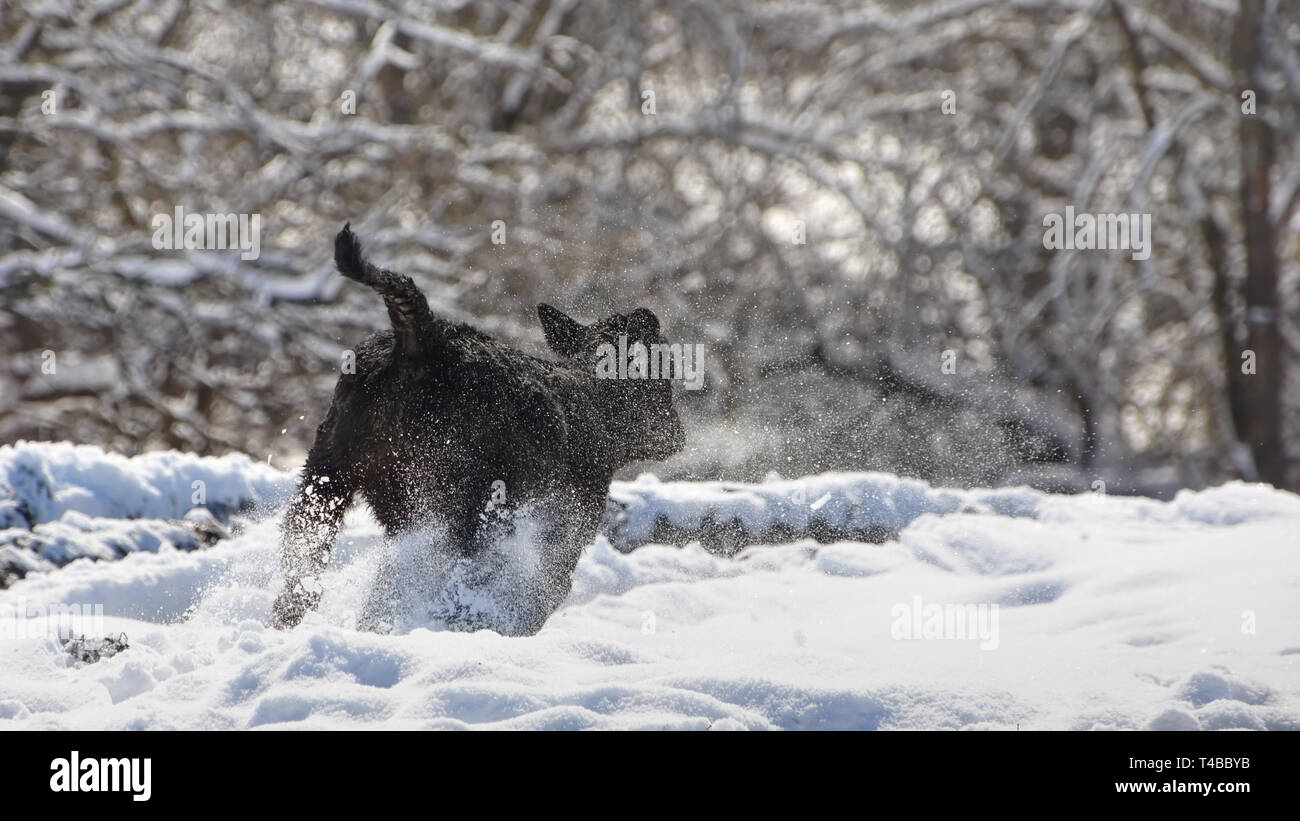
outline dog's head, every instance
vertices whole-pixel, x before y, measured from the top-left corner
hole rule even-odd
[[[584,325],[549,305],[539,304],[538,312],[548,346],[570,367],[590,375],[599,383],[598,400],[606,405],[602,410],[610,424],[627,461],[665,459],[681,450],[685,442],[685,434],[674,406],[670,373],[660,372],[659,379],[625,375],[627,369],[618,369],[616,359],[639,343],[648,354],[667,344],[660,334],[660,322],[653,312],[644,308],[637,308],[629,314],[615,314],[590,325]]]

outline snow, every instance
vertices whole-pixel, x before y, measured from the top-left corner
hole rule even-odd
[[[28,525],[58,520],[68,510],[94,517],[131,518],[179,518],[194,506],[195,483],[201,483],[207,507],[217,511],[229,511],[281,496],[293,488],[292,477],[240,454],[221,458],[206,458],[174,452],[150,453],[131,459],[90,446],[61,443],[21,443],[0,448],[0,526]]]
[[[114,559],[134,550],[157,551],[164,545],[190,551],[226,533],[222,523],[238,512],[286,499],[293,489],[294,477],[238,455],[210,459],[172,452],[150,453],[131,459],[90,446],[76,446],[65,443],[21,443],[0,448],[0,586],[15,576],[52,570],[80,558]]]
[[[451,596],[478,606],[499,607],[464,579],[402,586],[406,616],[386,635],[355,629],[386,560],[420,557],[418,534],[390,544],[364,507],[350,513],[323,584],[323,608],[289,633],[265,626],[279,584],[277,514],[294,476],[242,457],[204,458],[165,452],[130,459],[71,445],[22,443],[0,449],[0,544],[44,566],[0,591],[0,728],[173,729],[285,728],[1080,729],[1300,729],[1300,496],[1241,482],[1160,501],[1099,495],[1054,496],[1027,489],[953,490],[881,474],[831,474],[751,485],[659,482],[648,476],[613,487],[615,516],[578,565],[572,594],[536,637],[450,631],[410,615]],[[645,542],[664,521],[679,527],[734,519],[759,532],[777,521],[797,530],[819,517],[853,529],[880,528],[898,536],[880,544],[811,542],[749,547],[732,557]],[[56,620],[31,617],[76,603],[102,607],[99,638],[126,634],[130,647],[93,664],[75,663],[56,638]],[[41,554],[15,536],[59,529],[63,553]],[[218,534],[212,547],[182,544],[197,520]],[[208,508],[195,514],[190,485],[198,477],[206,482]],[[110,551],[92,536],[121,536]],[[526,565],[518,544],[502,552]],[[964,608],[982,618],[952,623]],[[948,625],[931,622],[932,612],[947,612]]]

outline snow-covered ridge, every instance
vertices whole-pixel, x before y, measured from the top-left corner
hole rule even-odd
[[[0,447],[0,588],[30,573],[52,570],[80,558],[115,559],[135,551],[155,552],[164,547],[190,551],[229,534],[225,526],[236,513],[269,506],[287,497],[294,484],[293,475],[253,461],[243,454],[209,458],[174,452],[151,453],[129,458],[87,445],[21,442]]]
[[[793,480],[774,478],[759,484],[712,482],[661,482],[652,475],[612,485],[604,533],[614,548],[626,552],[647,544],[700,544],[710,552],[731,556],[748,545],[786,543],[809,537],[822,541],[880,541],[894,536],[922,515],[963,513],[1067,521],[1103,515],[1227,525],[1263,518],[1300,516],[1300,496],[1238,483],[1200,492],[1184,491],[1169,503],[1140,498],[1062,497],[1027,488],[960,490],[935,488],[922,481],[877,473],[829,473]],[[29,573],[55,569],[79,558],[114,559],[135,551],[190,550],[209,545],[230,533],[227,526],[240,511],[268,516],[292,492],[297,476],[239,454],[214,458],[168,451],[126,457],[84,444],[22,442],[0,447],[0,588]]]
[[[109,453],[96,446],[38,442],[21,442],[0,447],[0,528],[27,527],[58,520],[69,510],[95,518],[135,518],[179,519],[195,506],[204,506],[223,520],[238,510],[282,497],[292,489],[293,476],[242,455],[203,457],[173,451],[150,453],[132,457]],[[196,493],[200,494],[203,504],[195,504]]]
[[[632,482],[615,482],[610,491],[612,511],[605,531],[614,545],[625,551],[646,543],[683,543],[697,539],[713,552],[732,553],[750,544],[787,542],[813,535],[821,541],[855,540],[876,542],[894,536],[922,515],[969,513],[1067,522],[1098,516],[1125,517],[1172,522],[1180,520],[1221,525],[1300,515],[1300,497],[1265,486],[1237,482],[1202,491],[1182,491],[1170,502],[1135,497],[1079,496],[1054,495],[1026,487],[964,490],[935,488],[923,481],[879,473],[830,473],[790,480],[775,477],[761,484],[714,482],[662,482],[647,474]]]

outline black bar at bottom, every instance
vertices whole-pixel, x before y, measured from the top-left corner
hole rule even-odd
[[[516,733],[445,734],[364,732],[8,733],[0,736],[0,770],[5,805],[10,808],[91,809],[109,807],[129,813],[179,809],[217,811],[290,805],[305,810],[369,805],[377,812],[400,812],[393,801],[436,801],[445,811],[464,802],[486,801],[497,815],[502,801],[521,800],[540,810],[553,799],[571,808],[610,809],[659,801],[679,809],[696,794],[742,803],[778,793],[814,804],[847,796],[892,795],[933,807],[1036,806],[1044,809],[1102,804],[1114,807],[1179,805],[1192,800],[1221,811],[1263,798],[1271,802],[1296,796],[1296,736],[1288,733],[1177,734],[1173,733],[891,733],[721,734],[689,739],[677,734],[627,733],[596,734]],[[615,805],[587,803],[607,790],[615,793]]]

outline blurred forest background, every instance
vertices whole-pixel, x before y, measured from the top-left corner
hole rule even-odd
[[[656,471],[666,478],[755,479],[836,470],[885,470],[963,486],[1026,483],[1050,489],[1165,493],[1240,477],[1300,489],[1300,10],[1291,0],[484,0],[309,0],[293,3],[222,0],[25,0],[0,4],[0,440],[49,439],[96,443],[127,454],[166,447],[211,454],[236,450],[296,467],[327,405],[345,350],[389,321],[378,298],[332,273],[332,235],[349,219],[376,263],[413,275],[438,312],[542,353],[534,305],[545,300],[587,320],[643,304],[656,310],[672,341],[706,344],[706,390],[679,393],[690,447]],[[1043,218],[1070,205],[1080,212],[1150,212],[1155,241],[1148,261],[1121,251],[1045,251]],[[261,214],[262,253],[154,250],[152,217],[180,206],[189,212]],[[505,223],[506,242],[491,242],[495,220]],[[42,372],[45,351],[57,355],[55,373]]]

